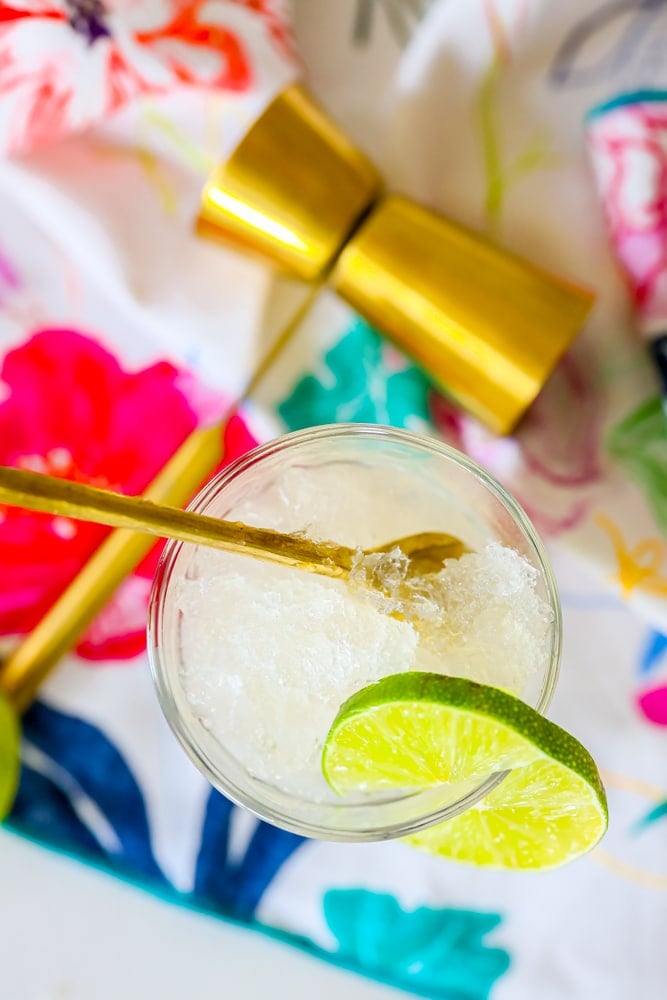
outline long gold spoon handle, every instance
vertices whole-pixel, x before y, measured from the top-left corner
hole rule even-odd
[[[327,542],[319,543],[301,537],[216,518],[155,503],[149,500],[131,497],[90,486],[30,471],[0,466],[0,503],[118,528],[124,528],[239,553],[332,577],[344,577],[352,566],[353,550]]]

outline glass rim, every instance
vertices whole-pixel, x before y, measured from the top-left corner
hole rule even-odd
[[[187,543],[169,539],[161,554],[152,583],[147,622],[147,648],[152,678],[162,713],[181,746],[210,784],[237,805],[248,810],[260,819],[296,834],[313,839],[343,842],[370,842],[407,836],[444,822],[476,804],[501,782],[509,771],[495,773],[455,802],[439,806],[415,819],[391,824],[384,822],[358,830],[337,828],[296,818],[285,811],[271,806],[237,785],[211,763],[192,735],[175,702],[167,680],[167,671],[158,641],[163,625],[164,599],[178,555]],[[339,438],[378,438],[399,443],[439,457],[469,472],[497,499],[521,530],[533,549],[553,616],[550,657],[534,709],[544,715],[551,702],[559,675],[562,641],[562,614],[556,579],[545,547],[530,519],[519,503],[492,474],[464,453],[429,435],[379,424],[337,422],[287,433],[260,445],[229,463],[206,483],[188,505],[187,510],[202,512],[208,504],[228,483],[265,458],[299,444]],[[373,808],[374,803],[358,804],[341,804],[348,814]],[[412,797],[428,799],[437,788],[414,793]]]

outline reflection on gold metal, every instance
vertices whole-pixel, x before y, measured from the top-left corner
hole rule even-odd
[[[308,244],[296,233],[287,226],[276,221],[269,216],[219,188],[208,186],[208,197],[211,205],[222,215],[226,214],[234,217],[241,223],[257,234],[261,234],[288,252],[292,250],[299,254],[307,254],[309,250]]]
[[[343,250],[332,276],[332,285],[345,300],[421,364],[458,403],[501,435],[511,430],[542,387],[550,372],[581,326],[593,302],[590,295],[531,266],[458,225],[401,197],[388,197],[377,206]]]
[[[308,281],[317,280],[328,270],[359,220],[377,198],[380,188],[380,177],[374,166],[345,137],[299,85],[292,85],[280,94],[252,127],[228,160],[213,172],[203,191],[198,227],[201,234],[257,251],[294,275]]]

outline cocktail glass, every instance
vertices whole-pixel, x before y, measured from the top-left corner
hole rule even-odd
[[[479,550],[492,541],[516,550],[536,571],[536,590],[549,612],[548,633],[540,663],[526,677],[515,677],[499,648],[495,675],[485,681],[510,690],[542,714],[547,710],[557,681],[561,639],[561,616],[557,587],[543,546],[522,508],[491,475],[466,456],[430,437],[378,425],[342,424],[314,428],[280,437],[241,457],[212,479],[192,502],[191,509],[211,515],[369,549],[394,539],[425,531],[450,533],[463,541],[468,549]],[[504,777],[490,766],[488,779],[481,783],[339,798],[334,795],[304,795],[276,786],[267,775],[253,774],[199,716],[188,697],[184,678],[194,667],[184,659],[183,614],[179,607],[179,583],[197,573],[198,547],[171,541],[165,548],[156,573],[149,612],[149,653],[159,701],[173,732],[201,772],[220,792],[270,823],[308,837],[341,841],[371,841],[405,836],[443,822],[479,802]],[[230,650],[219,649],[221,667]],[[289,634],[275,637],[275,642],[290,642]],[[229,556],[235,563],[252,557]],[[304,576],[303,569],[286,571]]]

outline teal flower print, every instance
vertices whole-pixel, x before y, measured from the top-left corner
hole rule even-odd
[[[337,344],[327,352],[323,360],[327,370],[319,378],[312,374],[302,377],[294,387],[289,397],[278,406],[278,413],[290,430],[323,424],[343,422],[368,422],[424,430],[429,420],[428,398],[431,388],[429,381],[422,371],[410,363],[384,341],[377,332],[361,320],[357,320]]]
[[[423,906],[407,913],[393,896],[360,889],[336,890],[327,891],[323,900],[325,918],[339,945],[338,956],[347,964],[377,979],[433,1000],[485,1000],[495,981],[508,969],[510,958],[505,950],[487,946],[482,938],[502,921],[500,915],[460,909],[434,909]]]
[[[641,819],[637,827],[637,832],[639,832],[659,821],[667,818],[667,800],[664,800],[647,812]]]

